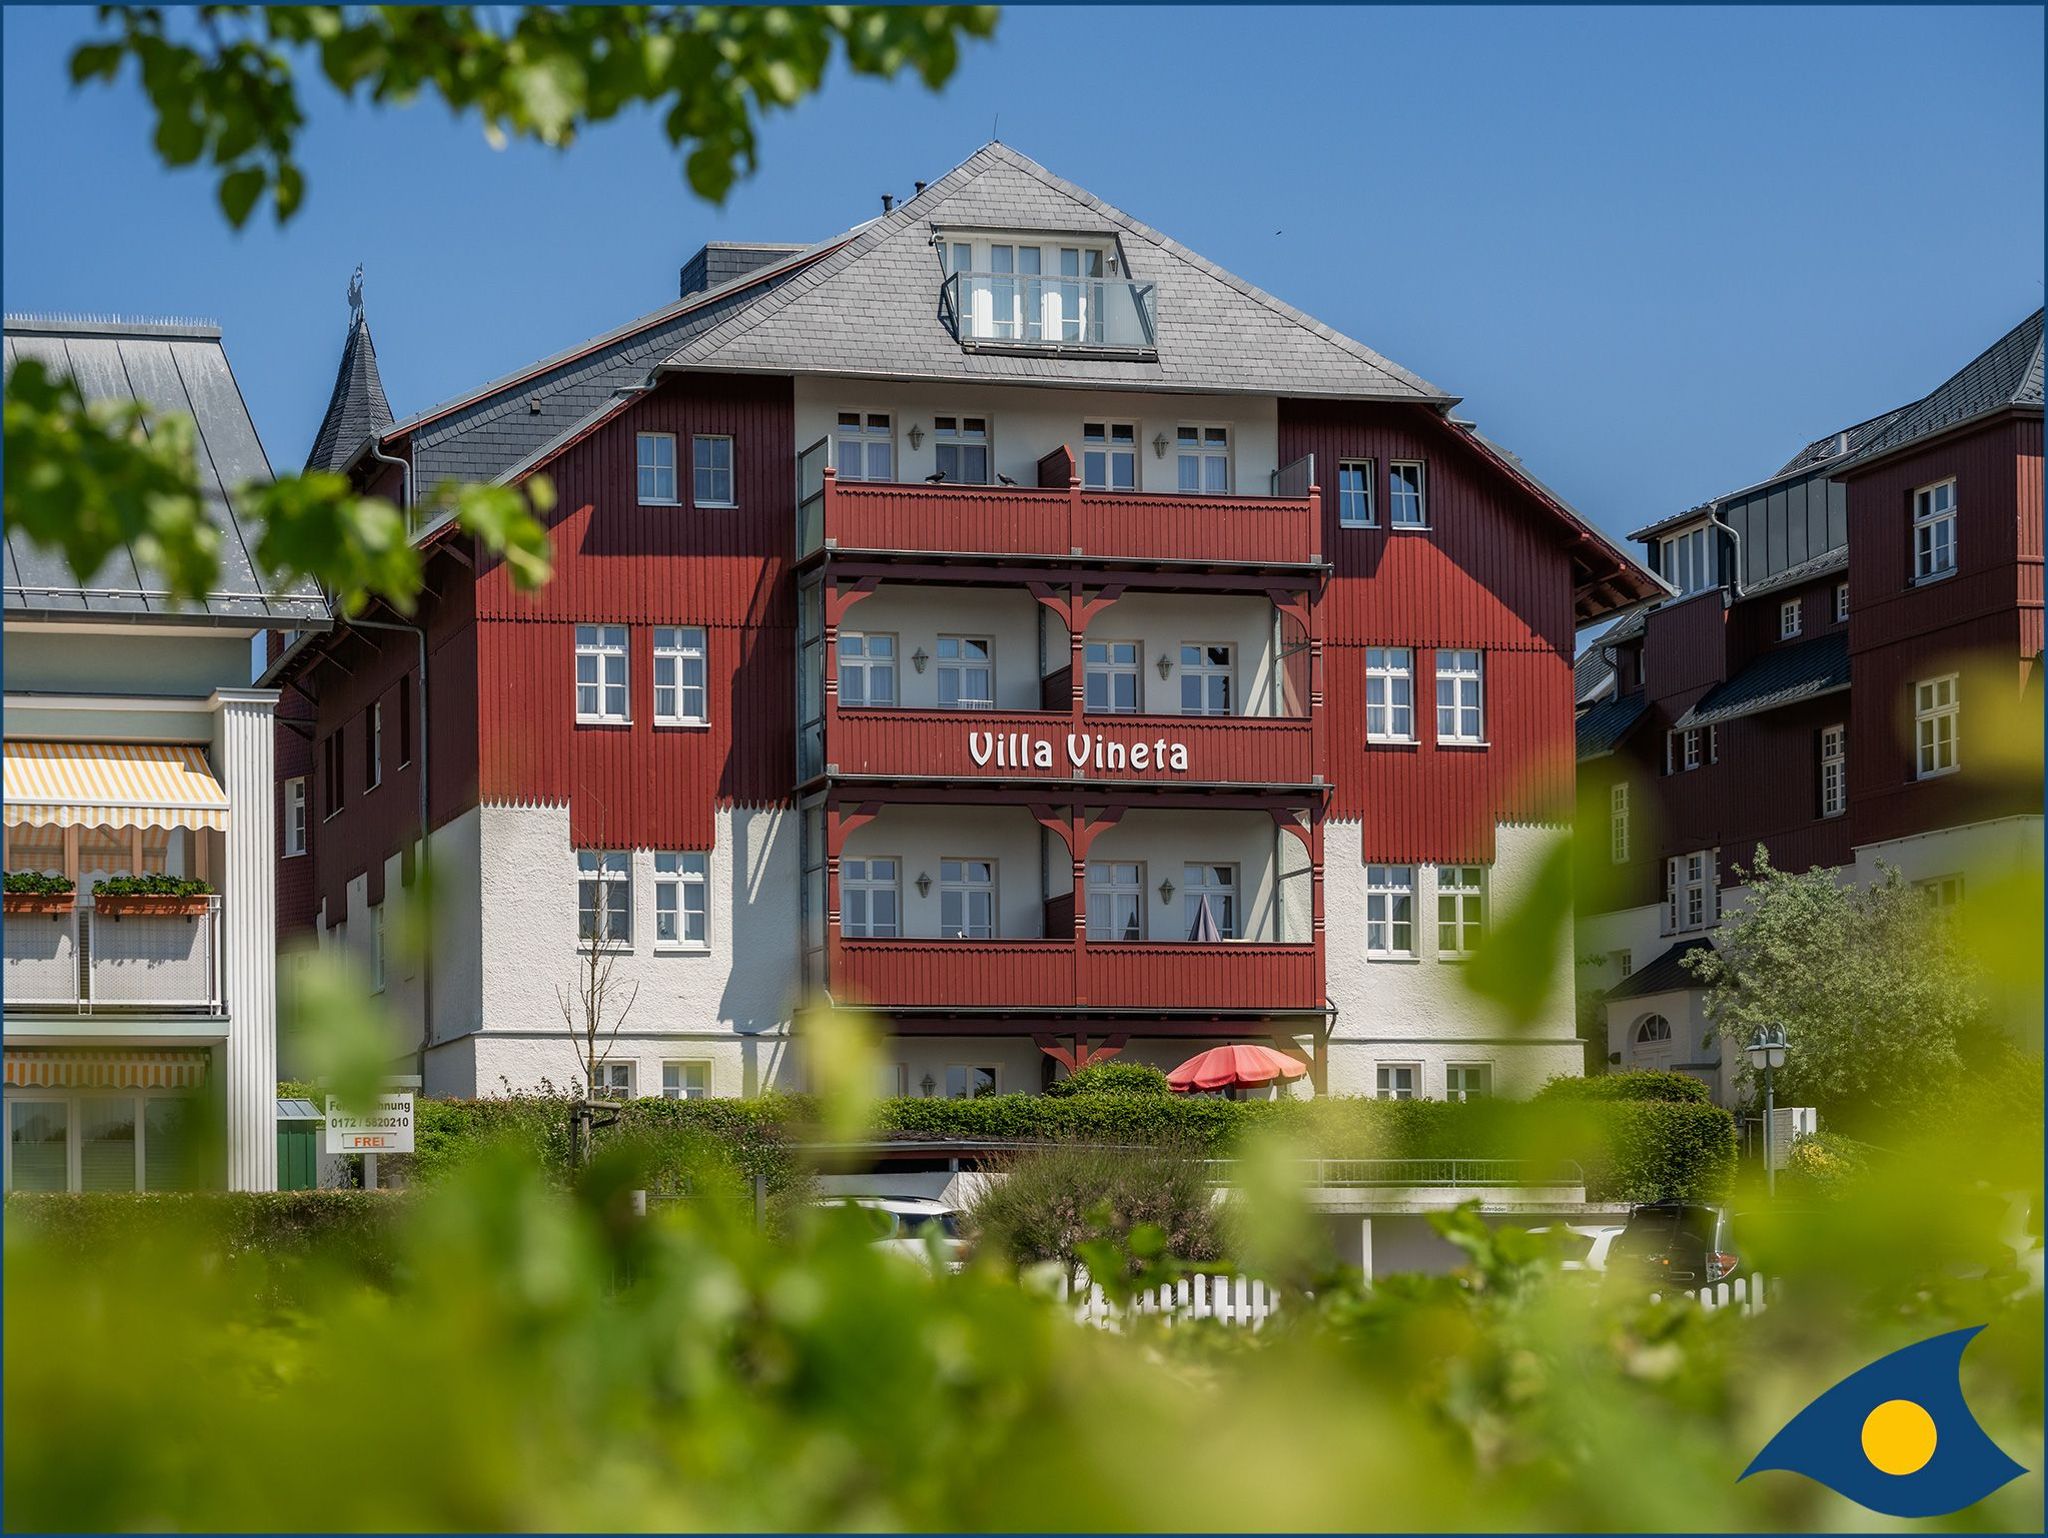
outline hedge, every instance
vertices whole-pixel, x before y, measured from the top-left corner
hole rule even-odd
[[[1711,1093],[1703,1081],[1685,1073],[1668,1070],[1630,1070],[1618,1073],[1587,1076],[1559,1076],[1551,1079],[1537,1092],[1537,1100],[1598,1101],[1656,1101],[1711,1104]]]

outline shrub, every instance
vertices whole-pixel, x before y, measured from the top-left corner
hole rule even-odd
[[[4,890],[6,894],[48,896],[70,894],[74,889],[74,883],[67,877],[36,871],[11,871],[4,874]]]
[[[1584,1077],[1572,1076],[1553,1077],[1538,1092],[1535,1098],[1539,1100],[1613,1101],[1659,1101],[1679,1103],[1711,1104],[1711,1093],[1704,1082],[1688,1074],[1667,1070],[1630,1070],[1622,1072]]]
[[[1810,1196],[1823,1199],[1838,1198],[1868,1175],[1875,1150],[1869,1146],[1836,1133],[1820,1132],[1797,1138],[1790,1151],[1782,1175],[1788,1187]]]
[[[157,895],[182,897],[213,894],[215,888],[204,879],[175,877],[161,873],[153,873],[139,876],[120,876],[95,880],[92,890],[95,895],[122,896]]]
[[[1054,1260],[1071,1270],[1080,1260],[1080,1246],[1092,1239],[1109,1239],[1129,1255],[1125,1242],[1140,1224],[1154,1225],[1164,1237],[1165,1254],[1181,1261],[1213,1261],[1222,1257],[1218,1215],[1202,1162],[1183,1145],[1163,1144],[1141,1149],[1077,1146],[1027,1153],[1010,1164],[1006,1178],[989,1184],[968,1210],[968,1227],[973,1238],[1019,1267]],[[1129,1263],[1135,1275],[1143,1263],[1133,1258]]]
[[[1065,1078],[1057,1080],[1047,1087],[1047,1094],[1057,1098],[1088,1094],[1167,1095],[1172,1093],[1164,1072],[1154,1066],[1136,1063],[1108,1062],[1090,1065]]]

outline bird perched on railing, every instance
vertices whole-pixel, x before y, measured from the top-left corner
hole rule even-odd
[[[946,474],[942,469],[924,477],[925,483],[940,484],[945,482],[947,478]]]
[[[998,473],[998,480],[1001,485],[1014,487],[1018,484],[1014,479],[1004,474]]]

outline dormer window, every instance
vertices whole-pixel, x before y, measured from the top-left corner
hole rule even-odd
[[[1664,536],[1660,543],[1659,573],[1673,586],[1682,598],[1716,585],[1710,529],[1702,523],[1684,531]]]
[[[964,349],[1017,349],[1036,352],[1102,352],[1120,356],[1155,356],[1153,284],[1133,280],[1124,268],[1115,236],[1106,230],[1098,239],[1081,236],[1048,237],[1006,232],[952,232],[935,241],[944,273],[941,312]]]

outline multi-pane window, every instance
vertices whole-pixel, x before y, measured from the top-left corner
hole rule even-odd
[[[1414,928],[1414,867],[1402,865],[1367,865],[1367,956],[1375,958],[1406,958],[1415,955]]]
[[[1226,494],[1230,491],[1230,429],[1222,425],[1180,424],[1177,430],[1177,455],[1178,489],[1185,493]]]
[[[1209,941],[1237,938],[1239,913],[1237,868],[1233,865],[1187,863],[1184,867],[1183,903],[1186,938],[1192,941]]]
[[[1481,654],[1478,650],[1441,649],[1436,652],[1437,735],[1439,742],[1479,743],[1484,741],[1483,704],[1483,676]]]
[[[893,706],[897,704],[897,638],[892,634],[841,631],[838,640],[838,672],[839,698],[842,706]]]
[[[935,472],[946,482],[964,484],[987,484],[991,481],[989,428],[987,418],[944,415],[934,417]]]
[[[397,717],[398,739],[398,767],[403,768],[411,764],[413,755],[412,740],[415,721],[411,673],[401,675],[398,681],[398,700]]]
[[[307,853],[308,809],[307,802],[307,779],[301,776],[288,779],[284,783],[283,852],[286,857],[301,856]]]
[[[1716,863],[1714,851],[1694,851],[1667,860],[1666,927],[1668,933],[1682,933],[1704,928],[1716,919]]]
[[[951,1099],[971,1099],[986,1095],[997,1093],[1000,1081],[1000,1071],[997,1065],[954,1064],[948,1066],[946,1078],[946,1096]]]
[[[1635,1033],[1635,1039],[1638,1045],[1656,1045],[1668,1043],[1672,1040],[1672,1032],[1668,1019],[1658,1014],[1650,1014],[1639,1023]]]
[[[734,439],[726,435],[698,435],[693,438],[693,503],[698,506],[734,506]]]
[[[344,765],[344,727],[338,726],[322,745],[322,782],[323,818],[331,818],[341,809],[345,795]]]
[[[1713,585],[1712,552],[1709,529],[1702,526],[1684,532],[1667,536],[1660,541],[1660,574],[1682,596],[1689,596]]]
[[[631,940],[631,855],[625,851],[578,851],[578,940],[627,945]]]
[[[991,306],[992,337],[997,340],[1042,341],[1042,251],[1040,247],[997,244],[990,247],[990,276],[987,280]]]
[[[1061,247],[1058,252],[1060,280],[1054,290],[1060,337],[1062,342],[1099,344],[1104,340],[1103,287],[1107,252],[1096,248]]]
[[[841,863],[841,934],[857,938],[897,938],[900,932],[900,863],[895,857],[844,858]]]
[[[1145,936],[1144,866],[1136,862],[1090,861],[1087,868],[1087,932],[1090,938],[1113,941],[1142,941]]]
[[[1451,1064],[1446,1066],[1446,1099],[1450,1101],[1465,1101],[1484,1098],[1490,1093],[1490,1070],[1486,1064]]]
[[[1347,527],[1370,527],[1374,523],[1373,500],[1373,462],[1369,460],[1348,460],[1340,462],[1338,472],[1339,525]]]
[[[1832,725],[1822,729],[1819,739],[1820,812],[1823,817],[1838,817],[1846,811],[1847,799],[1846,768],[1846,728],[1842,725]]]
[[[1441,866],[1437,873],[1437,949],[1440,957],[1468,956],[1476,948],[1483,930],[1483,872],[1480,866]]]
[[[1631,820],[1630,787],[1626,782],[1614,784],[1610,789],[1610,861],[1615,864],[1626,864],[1631,856]]]
[[[1083,423],[1082,479],[1084,487],[1107,490],[1134,490],[1136,486],[1137,449],[1135,424],[1127,422],[1097,422]]]
[[[602,1062],[597,1065],[593,1090],[594,1098],[622,1101],[633,1099],[633,1066],[631,1062]]]
[[[1232,685],[1234,649],[1230,644],[1183,643],[1180,648],[1180,707],[1183,714],[1226,716],[1232,714]]]
[[[1413,654],[1410,648],[1368,647],[1366,655],[1367,736],[1369,741],[1406,742],[1414,740],[1414,699]]]
[[[1959,767],[1958,744],[1958,675],[1948,675],[1941,678],[1917,682],[1914,687],[1916,763],[1916,777],[1924,779],[1952,772]]]
[[[381,784],[382,772],[381,754],[382,736],[382,718],[381,701],[371,703],[365,712],[365,789],[373,789]]]
[[[1420,1067],[1414,1064],[1379,1064],[1376,1068],[1376,1098],[1383,1100],[1412,1100],[1416,1098]]]
[[[1633,969],[1633,954],[1631,949],[1621,949],[1614,952],[1619,977],[1625,979],[1632,975]]]
[[[1695,770],[1713,759],[1715,749],[1714,728],[1693,727],[1670,731],[1667,737],[1667,772],[1676,773]]]
[[[1084,701],[1087,711],[1094,713],[1136,713],[1140,704],[1140,644],[1135,641],[1087,641],[1084,650]]]
[[[707,721],[706,632],[700,627],[657,627],[654,631],[653,665],[654,673],[654,714],[657,725],[701,724]]]
[[[840,412],[837,417],[834,446],[834,464],[839,480],[886,482],[894,480],[892,419],[888,413]]]
[[[575,627],[576,719],[583,722],[624,722],[629,719],[628,696],[628,631],[624,626],[580,626]]]
[[[662,1099],[703,1099],[709,1095],[711,1063],[701,1060],[687,1060],[662,1063]]]
[[[941,863],[940,892],[940,926],[942,938],[985,940],[996,938],[996,867],[994,861],[978,859],[942,859]]]
[[[1799,598],[1783,601],[1780,608],[1779,627],[1779,639],[1790,639],[1798,637],[1802,632],[1803,605]]]
[[[1964,879],[1959,873],[1920,880],[1914,884],[1923,892],[1931,908],[1938,912],[1946,913],[1958,907],[1963,899]]]
[[[1923,581],[1947,575],[1956,569],[1956,482],[1951,479],[1919,490],[1914,493],[1912,533],[1913,541],[1914,580]]]
[[[1847,623],[1849,616],[1850,602],[1848,581],[1837,583],[1834,593],[1834,617],[1837,623]]]
[[[986,637],[940,636],[937,641],[937,669],[938,703],[942,708],[989,709],[994,708],[993,663],[993,641]]]
[[[702,949],[708,946],[708,855],[703,852],[657,852],[654,856],[655,944],[658,948]]]
[[[1418,528],[1427,526],[1425,467],[1421,461],[1391,461],[1389,468],[1389,525],[1396,528]]]
[[[639,433],[636,440],[638,500],[643,503],[674,503],[678,501],[676,450],[676,436],[666,433]]]

